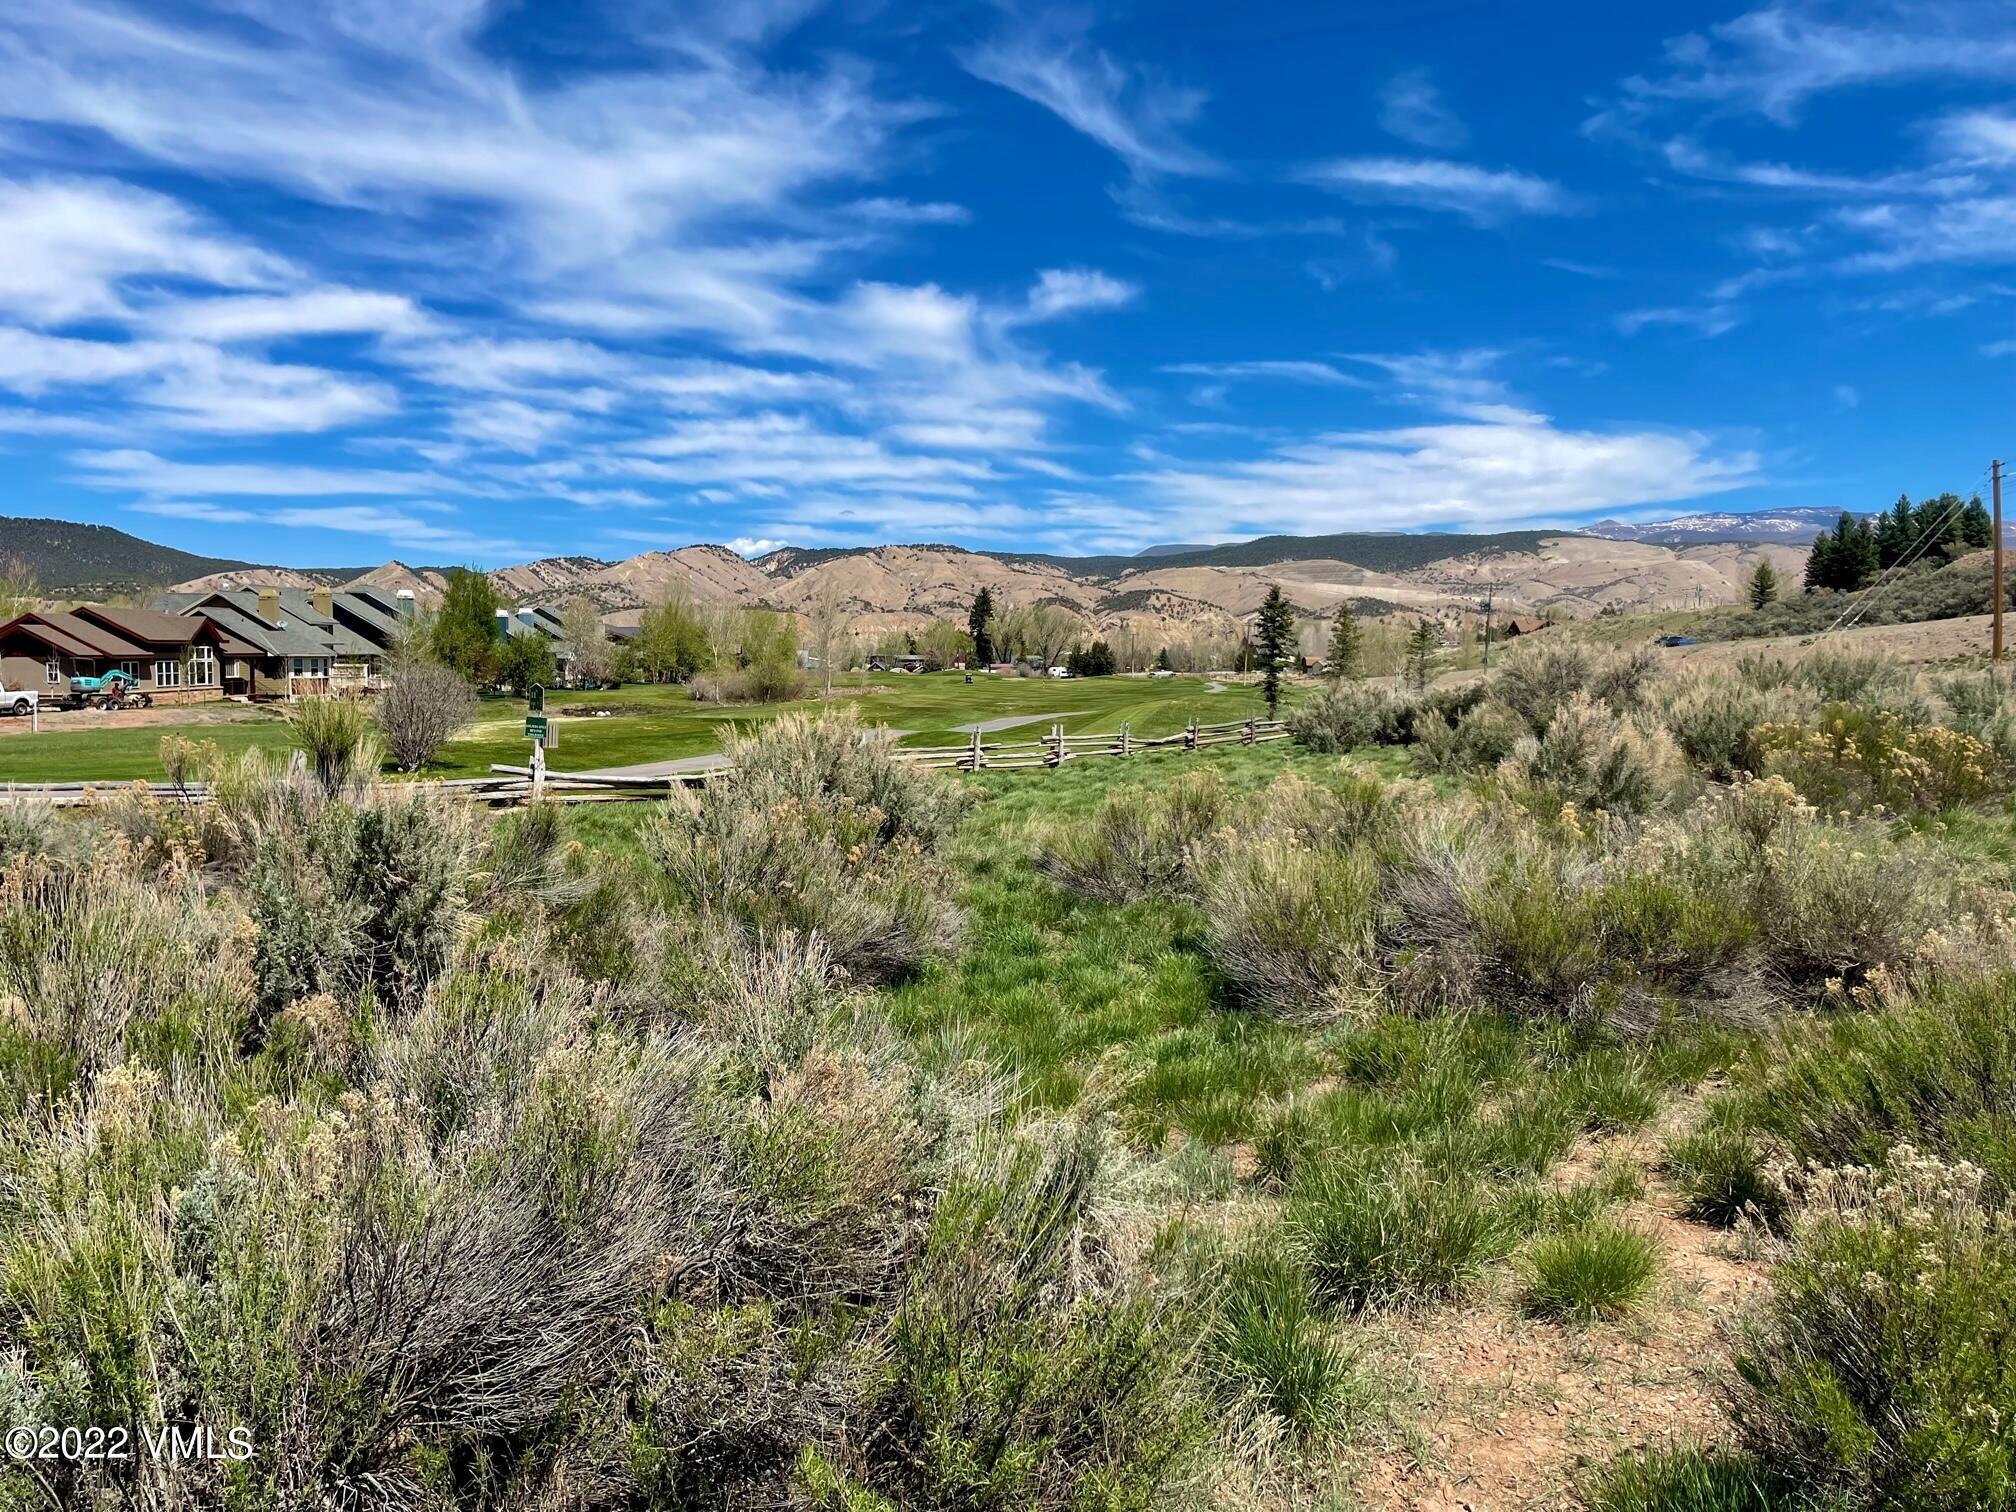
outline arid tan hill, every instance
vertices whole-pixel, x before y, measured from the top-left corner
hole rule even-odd
[[[1306,614],[1327,615],[1345,601],[1370,611],[1443,616],[1471,612],[1489,591],[1501,613],[1578,617],[1610,607],[1627,610],[1702,606],[1740,601],[1756,562],[1768,559],[1789,583],[1800,580],[1806,549],[1773,542],[1728,542],[1675,546],[1583,536],[1528,533],[1475,550],[1424,561],[1431,548],[1411,539],[1402,552],[1391,538],[1329,537],[1310,541],[1311,557],[1295,557],[1296,541],[1279,539],[1211,552],[1222,560],[1136,558],[1056,559],[1003,556],[940,545],[898,545],[851,551],[781,549],[753,562],[714,544],[648,552],[609,564],[584,556],[548,558],[488,574],[506,605],[558,604],[586,595],[610,622],[634,622],[645,606],[682,591],[697,602],[772,607],[803,616],[834,599],[852,616],[856,634],[920,630],[934,620],[963,622],[975,592],[985,585],[1001,609],[1057,600],[1076,609],[1103,632],[1163,640],[1236,634],[1275,585]],[[428,606],[439,603],[445,575],[393,561],[352,581],[412,591]],[[306,586],[333,580],[330,573],[254,568],[212,574],[182,586]],[[1361,549],[1384,567],[1365,566],[1333,553]]]
[[[998,604],[1026,604],[1057,597],[1087,611],[1106,593],[1102,582],[1046,563],[1013,560],[942,546],[889,546],[866,552],[829,556],[791,570],[787,564],[775,568],[765,596],[769,603],[801,613],[830,593],[860,612],[963,620],[978,589],[986,586]]]
[[[369,587],[396,593],[401,590],[412,591],[421,606],[430,608],[440,605],[447,583],[446,572],[435,568],[412,568],[395,559],[356,577],[341,585],[346,588]]]
[[[213,592],[249,587],[311,588],[328,585],[328,576],[312,571],[254,566],[214,572],[173,584],[173,592]]]
[[[666,599],[675,589],[682,589],[695,600],[728,601],[747,605],[762,602],[772,583],[762,569],[727,548],[714,545],[691,545],[678,550],[648,552],[621,560],[583,578],[547,602],[585,593],[607,614],[633,619],[644,606]]]
[[[612,564],[593,556],[560,556],[540,559],[530,563],[493,570],[487,575],[501,598],[508,603],[531,605],[563,600],[583,590],[588,580],[607,570]]]

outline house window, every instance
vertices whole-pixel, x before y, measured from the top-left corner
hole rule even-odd
[[[62,676],[59,658],[52,656],[45,661],[45,674],[47,682],[53,685],[62,683]]]
[[[155,683],[158,688],[175,688],[182,685],[182,666],[178,659],[161,659],[155,663]]]
[[[206,645],[198,645],[193,648],[190,664],[190,683],[195,686],[214,686],[217,680],[214,650]]]
[[[329,674],[329,657],[297,657],[292,658],[292,672],[294,677],[328,678]]]
[[[126,674],[136,682],[142,680],[142,663],[137,660],[122,660],[117,663],[118,670]]]

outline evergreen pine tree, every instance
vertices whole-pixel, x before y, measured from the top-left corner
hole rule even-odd
[[[1432,663],[1440,645],[1440,637],[1434,625],[1427,618],[1419,620],[1406,645],[1405,660],[1407,682],[1417,691],[1425,690],[1428,684]]]
[[[1328,650],[1329,671],[1332,678],[1355,679],[1360,675],[1362,668],[1362,632],[1349,603],[1339,605],[1333,624]]]
[[[1278,707],[1281,669],[1295,652],[1296,640],[1293,612],[1276,584],[1271,588],[1257,616],[1255,650],[1258,665],[1263,675],[1263,691],[1270,719],[1275,717]]]
[[[975,665],[990,666],[995,660],[992,638],[993,605],[990,591],[984,584],[975,595],[968,617],[968,630],[974,644]]]
[[[1168,671],[1174,671],[1168,647],[1164,646],[1158,652],[1155,665],[1157,670]]]
[[[1749,580],[1748,589],[1749,601],[1753,611],[1760,611],[1777,599],[1779,590],[1779,577],[1767,558],[1759,561]]]
[[[1832,587],[1833,561],[1835,553],[1834,537],[1829,533],[1822,531],[1815,539],[1809,552],[1804,574],[1804,588],[1809,591]]]
[[[1993,546],[1993,526],[1991,514],[1977,494],[1969,500],[1960,517],[1960,531],[1962,543],[1974,550]]]

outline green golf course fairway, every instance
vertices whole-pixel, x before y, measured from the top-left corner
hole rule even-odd
[[[970,738],[953,728],[971,722],[1059,714],[1068,733],[1115,732],[1124,721],[1143,738],[1172,734],[1193,718],[1206,723],[1250,718],[1265,713],[1257,686],[1218,686],[1201,676],[1065,679],[977,676],[969,686],[959,672],[854,676],[836,682],[832,702],[819,698],[772,705],[716,705],[695,702],[680,685],[628,686],[617,690],[549,693],[546,706],[559,734],[548,763],[554,771],[584,771],[707,755],[720,751],[723,727],[755,724],[787,711],[842,706],[855,708],[864,723],[905,731],[904,745],[952,744]],[[10,730],[0,737],[0,782],[123,781],[160,779],[160,738],[171,733],[213,742],[227,755],[255,746],[283,750],[291,744],[291,729],[280,706],[261,706],[228,723],[161,723],[122,729],[63,730],[61,714],[45,716],[41,734]],[[484,698],[477,721],[420,776],[483,776],[494,763],[523,764],[531,749],[522,734],[525,705],[519,698]],[[1034,739],[1052,721],[1041,718],[1030,726],[986,736],[991,740]]]

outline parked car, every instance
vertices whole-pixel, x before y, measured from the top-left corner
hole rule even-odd
[[[1680,635],[1669,635],[1659,639],[1658,644],[1663,647],[1680,647],[1698,644],[1697,638]]]
[[[0,683],[0,713],[24,716],[34,714],[39,702],[39,692],[32,690],[6,688]]]
[[[1061,665],[1055,665],[1048,668],[1048,675],[1053,678],[1068,679],[1074,675],[1069,668]]]

